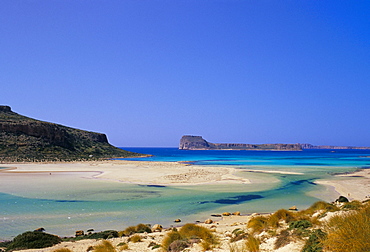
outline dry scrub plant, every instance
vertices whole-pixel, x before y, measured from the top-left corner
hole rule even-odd
[[[205,227],[194,224],[186,224],[178,230],[180,231],[174,230],[168,233],[165,237],[162,242],[162,248],[166,251],[181,251],[185,248],[189,246],[193,243],[201,242],[201,246],[204,251],[209,250],[213,248],[219,244],[218,238],[215,235],[211,230]]]
[[[324,226],[324,230],[326,231],[327,235],[326,239],[322,241],[326,249],[330,251],[342,252],[351,251],[361,252],[370,251],[370,204],[367,204],[363,209],[356,211],[352,212],[348,212],[344,214],[335,216],[330,219]]]
[[[112,243],[106,240],[103,240],[101,243],[93,247],[93,252],[116,252],[116,250],[112,244]]]

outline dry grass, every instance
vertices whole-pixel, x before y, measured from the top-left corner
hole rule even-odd
[[[58,248],[60,249],[56,249],[51,252],[73,252],[73,251],[67,248]]]
[[[359,252],[366,251],[370,251],[370,207],[368,204],[366,207],[360,210],[355,212],[351,212],[334,217],[329,220],[324,227],[327,234],[327,238],[323,242],[325,248],[330,251],[342,252],[351,251],[355,251]]]
[[[103,240],[101,243],[93,247],[93,252],[116,252],[116,250],[112,244],[112,243],[106,240]]]
[[[119,232],[119,236],[129,236],[136,233],[143,233],[145,232],[150,233],[152,232],[150,227],[148,225],[144,224],[139,224],[135,226],[130,226],[128,227],[124,230]]]
[[[247,239],[245,245],[247,250],[251,252],[257,252],[259,251],[259,247],[260,243],[259,239],[253,236],[254,235],[249,235]]]
[[[182,247],[188,245],[188,247],[191,243],[201,241],[201,246],[204,251],[212,249],[219,244],[218,238],[215,235],[211,230],[205,227],[194,224],[186,224],[177,231],[172,231],[168,233],[165,237],[162,242],[162,247],[166,252],[171,246],[171,244],[175,243],[176,247]]]
[[[134,234],[136,235],[131,235],[133,236],[129,237],[128,241],[131,242],[135,243],[140,242],[141,242],[141,236],[137,234]]]
[[[275,250],[280,248],[283,247],[291,242],[290,234],[288,230],[283,230],[278,236],[274,244],[274,248]]]
[[[320,210],[324,211],[325,212],[333,212],[341,210],[336,206],[332,204],[323,201],[319,201],[317,202],[316,202],[307,209],[299,212],[298,215],[302,216],[303,215],[311,215],[316,212]]]
[[[265,230],[267,230],[268,226],[268,217],[262,216],[258,216],[253,218],[248,222],[247,227],[250,228],[252,231],[252,233],[259,233]]]

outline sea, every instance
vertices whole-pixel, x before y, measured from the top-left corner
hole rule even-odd
[[[333,201],[339,196],[331,188],[315,183],[319,180],[339,179],[336,174],[353,172],[359,169],[370,168],[370,150],[328,150],[274,151],[218,150],[180,150],[176,148],[127,148],[121,149],[152,155],[144,158],[131,158],[126,160],[174,162],[182,161],[209,169],[213,167],[232,167],[237,169],[237,175],[249,179],[252,183],[240,184],[209,184],[182,186],[140,185],[115,182],[91,178],[94,172],[89,173],[73,172],[60,173],[51,180],[47,173],[44,178],[38,174],[18,174],[0,173],[0,240],[9,240],[21,233],[43,227],[47,232],[62,236],[73,236],[76,230],[85,230],[92,229],[96,231],[111,230],[123,230],[127,227],[141,223],[154,225],[158,223],[165,227],[176,226],[175,219],[181,219],[183,223],[202,221],[220,213],[239,211],[243,214],[266,213],[293,206],[303,210],[318,200]]]

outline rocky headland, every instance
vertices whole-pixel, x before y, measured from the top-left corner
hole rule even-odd
[[[302,150],[301,144],[251,144],[229,143],[211,143],[207,141],[201,136],[196,136],[186,135],[181,138],[180,142],[179,149],[186,150],[267,150],[290,151],[298,151]]]
[[[201,136],[184,135],[180,140],[179,149],[186,150],[266,150],[289,151],[300,151],[304,149],[330,149],[334,150],[353,149],[364,149],[362,150],[370,149],[370,147],[341,146],[323,145],[314,145],[305,143],[305,144],[298,143],[294,144],[253,144],[231,143],[212,143],[207,141]]]
[[[105,134],[92,132],[76,129],[53,123],[36,120],[13,112],[9,106],[0,106],[0,162],[23,162],[46,161],[63,161],[86,160],[93,160],[105,158],[135,156],[139,154],[126,151],[110,145]]]

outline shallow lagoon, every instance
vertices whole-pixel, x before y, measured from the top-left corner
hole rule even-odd
[[[330,201],[335,199],[336,195],[326,187],[313,183],[317,179],[328,177],[332,173],[353,171],[358,168],[370,166],[370,151],[345,150],[333,152],[326,150],[313,150],[298,152],[278,152],[266,151],[262,152],[244,151],[182,151],[172,148],[124,148],[129,150],[156,155],[143,160],[162,161],[193,161],[198,165],[210,166],[225,165],[240,168],[238,174],[251,180],[252,184],[231,184],[180,186],[152,186],[128,184],[91,178],[97,173],[68,172],[55,174],[36,174],[18,174],[0,173],[0,220],[1,226],[0,239],[9,239],[25,231],[43,227],[49,232],[63,236],[72,236],[76,230],[86,230],[92,228],[97,231],[109,229],[121,230],[130,225],[141,223],[159,223],[165,226],[174,225],[173,220],[180,217],[185,223],[208,218],[210,214],[221,213],[225,211],[240,211],[244,214],[256,212],[270,212],[295,205],[303,209],[319,199]],[[260,173],[255,171],[277,171],[282,173]]]

